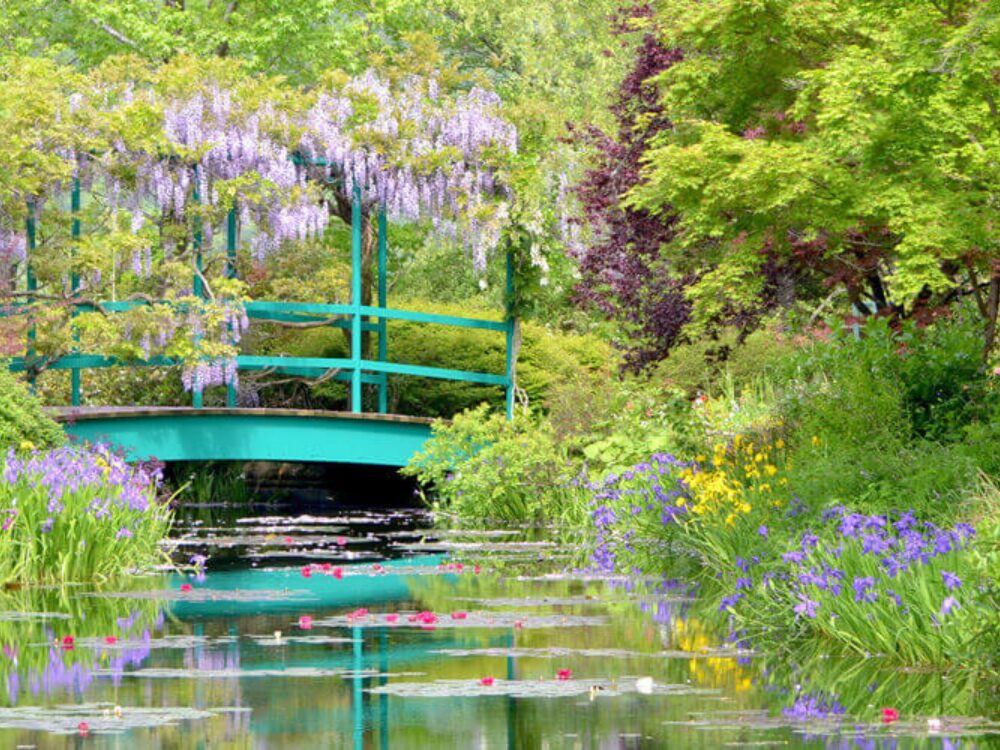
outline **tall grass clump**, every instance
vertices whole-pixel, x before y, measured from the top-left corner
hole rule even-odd
[[[89,581],[112,578],[155,563],[163,558],[160,545],[171,525],[171,512],[157,497],[161,473],[131,464],[102,444],[84,447],[70,446],[18,455],[12,448],[3,460],[0,480],[0,543],[5,551],[0,557],[0,583],[40,583],[62,581]]]

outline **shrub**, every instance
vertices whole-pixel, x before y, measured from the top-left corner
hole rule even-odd
[[[105,446],[79,447],[68,446],[45,452],[34,451],[19,457],[12,449],[5,458],[0,479],[0,511],[3,515],[0,533],[6,552],[0,559],[0,583],[21,582],[84,581],[114,577],[161,560],[160,544],[170,528],[171,512],[156,499],[160,472],[129,464]]]
[[[760,378],[781,367],[781,363],[793,353],[796,347],[793,339],[776,321],[750,334],[741,343],[736,332],[730,329],[724,330],[718,339],[705,339],[680,345],[671,350],[668,357],[656,365],[651,376],[653,380],[683,391],[692,397],[699,393],[717,394],[721,385],[726,382],[738,392]]]
[[[45,415],[37,398],[8,371],[4,363],[0,360],[0,450],[4,451],[11,446],[20,446],[24,441],[41,448],[59,445],[64,441],[63,432],[57,424]]]
[[[550,425],[537,417],[523,416],[511,422],[500,414],[489,414],[486,404],[458,415],[450,422],[439,421],[434,424],[431,438],[403,470],[404,474],[416,477],[420,482],[433,488],[436,508],[457,514],[460,519],[478,523],[490,520],[580,522],[578,494],[574,488],[574,475],[577,468],[569,456],[566,443],[557,440]]]

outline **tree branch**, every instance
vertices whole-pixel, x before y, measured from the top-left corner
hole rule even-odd
[[[106,23],[95,19],[89,19],[91,23],[100,29],[120,43],[130,47],[141,52],[139,45],[124,34]]]

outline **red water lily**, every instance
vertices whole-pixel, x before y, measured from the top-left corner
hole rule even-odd
[[[490,676],[487,676],[482,678],[480,682],[484,686],[492,686],[494,683],[494,677]]]
[[[312,570],[310,566],[303,566],[301,569],[301,575],[306,578],[310,578],[312,574]]]
[[[388,623],[394,623],[398,621],[400,615],[393,613],[389,613],[391,614],[387,614],[385,618]]]
[[[283,540],[285,544],[292,544],[294,541],[293,537],[289,536],[284,536]]]
[[[78,724],[77,728],[79,735],[84,737],[88,736],[89,732],[89,725],[86,721],[82,721]]]
[[[186,593],[191,591],[192,589],[192,585],[188,583],[184,583],[180,585],[180,590],[182,593]]]
[[[105,643],[109,645],[113,645],[117,643],[118,639],[115,635],[109,635],[104,638]]]
[[[885,707],[881,709],[882,718],[882,722],[887,724],[895,722],[899,719],[899,711],[890,707]]]
[[[340,567],[336,567],[332,569],[332,574],[335,579],[340,580],[343,578],[343,569]]]
[[[418,613],[417,617],[419,621],[426,625],[434,624],[438,621],[438,617],[433,612],[427,611],[422,612]]]
[[[557,673],[557,678],[562,681],[565,681],[570,679],[572,675],[572,669],[560,669]]]
[[[451,613],[451,618],[454,620],[463,620],[467,619],[467,613],[463,611],[457,611]]]
[[[301,629],[307,630],[312,629],[313,623],[312,617],[307,615],[299,616],[298,625]]]
[[[69,651],[74,649],[75,645],[74,637],[72,635],[68,635],[62,638],[61,643],[63,650]]]

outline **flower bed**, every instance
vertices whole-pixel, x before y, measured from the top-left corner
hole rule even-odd
[[[160,481],[160,471],[130,464],[103,445],[68,447],[18,454],[12,449],[3,461],[0,479],[0,582],[7,584],[17,582],[83,581],[113,577],[151,564],[163,558],[159,546],[170,528],[171,511],[156,499]]]

